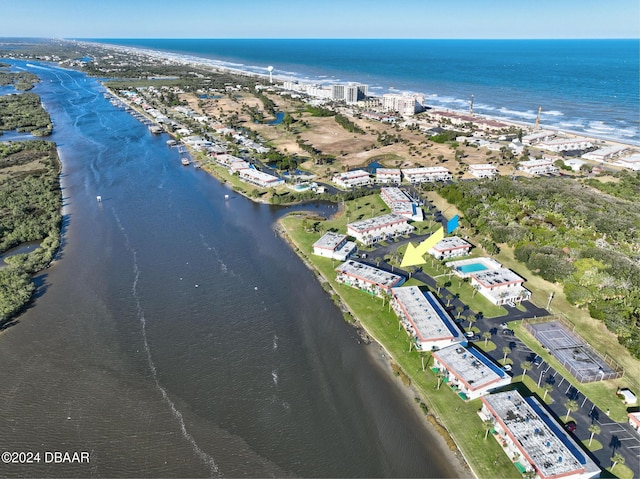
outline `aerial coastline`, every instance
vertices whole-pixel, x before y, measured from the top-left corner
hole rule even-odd
[[[240,184],[235,182],[237,174],[224,172],[220,169],[220,165],[214,165],[212,161],[205,161],[206,156],[203,152],[203,147],[193,140],[190,142],[191,135],[189,134],[165,130],[169,133],[189,151],[191,156],[199,165],[201,161],[203,168],[234,186],[234,190],[240,193],[254,201],[258,201],[264,203],[274,203],[274,199],[285,197],[294,199],[290,202],[303,201],[307,201],[309,197],[301,198],[297,198],[292,194],[287,196],[281,192],[284,190],[284,183],[279,185],[271,191],[266,192],[267,187],[256,188],[244,186],[237,186]],[[228,65],[220,65],[198,57],[187,57],[180,55],[163,52],[156,52],[137,48],[105,46],[101,44],[86,44],[89,45],[100,45],[100,48],[114,48],[119,49],[127,55],[138,55],[151,57],[158,61],[165,62],[163,61],[174,62],[180,65],[191,65],[199,67],[203,66],[214,69],[219,72],[229,72],[238,75],[258,79],[261,84],[261,88],[257,89],[258,93],[261,91],[266,91],[275,98],[277,94],[279,86],[271,84],[269,74],[248,71]],[[385,158],[380,160],[383,166],[422,167],[426,165],[440,164],[443,161],[437,159],[435,152],[432,157],[426,158],[412,154],[404,157],[402,153],[397,149],[394,157],[389,152]],[[164,121],[160,121],[139,105],[152,98],[140,95],[140,103],[136,104],[132,100],[135,96],[132,91],[130,96],[125,95],[126,89],[109,87],[109,91],[118,97],[121,102],[144,116],[144,121],[164,129],[167,125]],[[520,135],[527,133],[531,134],[539,130],[535,124],[519,122],[498,117],[492,117],[485,115],[481,115],[474,112],[473,117],[479,124],[487,120],[493,120],[501,123],[505,125],[504,131],[510,130],[513,138],[517,138],[519,129],[524,130]],[[620,145],[625,147],[633,153],[635,143],[626,143],[613,139],[600,138],[568,130],[556,130],[552,128],[545,128],[545,130],[550,130],[562,133],[564,137],[581,139],[586,138],[592,139],[594,145],[598,145],[599,147]],[[375,152],[363,151],[356,151],[355,146],[352,152],[347,151],[343,156],[345,160],[342,167],[343,170],[356,168],[366,164],[370,161],[376,161],[379,159]],[[456,169],[456,175],[459,179],[464,177],[466,179],[469,173],[465,168],[464,172],[459,165],[453,162],[467,158],[461,154],[460,155],[456,152],[450,151],[447,160],[447,168]],[[181,93],[181,98],[184,102],[187,108],[192,108],[196,115],[200,114],[204,116],[211,114],[206,112],[206,108],[198,105],[199,100],[194,97],[187,101],[187,94]],[[283,235],[294,247],[305,263],[310,267],[316,269],[305,257],[308,252],[304,251],[304,246],[297,244],[293,241],[290,230],[287,235]],[[517,172],[513,162],[507,163],[500,166],[500,174],[507,175],[522,175],[528,178],[530,175],[526,173]],[[489,153],[484,157],[484,153],[475,153],[471,147],[467,147],[464,151],[466,155],[471,155],[472,160],[464,160],[471,164],[480,164],[480,160],[485,157],[489,156]],[[590,162],[586,164],[595,166],[602,165],[602,169],[609,171],[621,171],[620,167],[607,162]],[[324,164],[322,168],[317,167],[315,171],[318,176],[322,181],[320,184],[329,185],[332,176],[328,173],[329,167],[323,177],[319,170],[324,170]],[[224,110],[225,106],[220,106],[221,102],[213,101],[219,105],[210,107],[219,114],[219,118],[229,115],[233,110]],[[278,145],[280,149],[293,151],[295,147],[295,143],[288,139],[288,143],[282,143],[287,146]],[[349,117],[356,125],[364,128],[366,122],[354,115]],[[269,131],[269,126],[255,123],[255,127],[264,135]],[[290,81],[291,77],[278,77],[277,74],[274,78],[278,84]],[[348,136],[344,131],[345,142],[358,137],[350,132]],[[393,357],[393,352],[385,349],[384,356],[387,359]],[[340,167],[340,159],[337,165],[332,166],[331,173],[336,173]],[[229,93],[229,98],[230,102],[235,102],[233,96],[236,90],[231,89]],[[458,110],[456,113],[460,115],[461,121],[465,119],[465,110]],[[340,127],[333,126],[334,130],[329,130],[334,135],[339,135]],[[439,146],[435,144],[431,147],[443,155],[446,153],[446,149],[436,150]],[[218,133],[217,138],[221,139],[232,134],[227,131],[224,134]],[[427,106],[427,114],[441,110]],[[344,209],[344,199],[341,206],[341,214],[349,213]],[[261,162],[256,161],[254,164],[260,169],[264,166]],[[368,332],[372,337],[376,337],[376,333],[369,328]],[[576,176],[585,173],[586,169],[579,172],[573,172]],[[237,91],[240,96],[244,93],[244,89],[240,88]],[[329,282],[332,280],[328,277],[324,277],[323,282]],[[250,105],[249,100],[254,101],[255,105],[260,103],[251,98],[246,102]],[[500,467],[504,467],[503,458],[500,458]],[[381,345],[385,347],[384,340],[379,340],[376,338]],[[247,128],[251,128],[250,122],[246,120]],[[349,309],[347,303],[342,303],[343,306]],[[305,121],[313,121],[305,116]],[[222,130],[229,129],[228,125],[220,130]],[[230,142],[226,147],[233,148]],[[221,144],[215,142],[215,146],[221,146]],[[357,312],[353,314],[358,320]],[[339,109],[340,113],[347,110]],[[410,120],[405,125],[411,125]],[[322,274],[318,269],[316,274]],[[284,104],[289,105],[289,103],[281,103],[280,106]],[[447,211],[444,207],[440,211]],[[373,214],[373,205],[370,210]],[[297,225],[299,234],[300,225]],[[314,231],[312,236],[319,232]],[[337,294],[337,292],[334,288],[332,291]],[[484,478],[484,473],[479,475]],[[397,159],[403,157],[402,161]],[[388,131],[395,131],[390,128]],[[281,233],[283,229],[278,229]],[[360,320],[358,324],[363,324]],[[477,471],[473,471],[477,476]],[[276,135],[270,139],[276,138]],[[409,151],[414,147],[410,147]],[[385,360],[385,364],[389,364]],[[361,154],[366,152],[366,155]],[[414,393],[407,393],[411,395]]]

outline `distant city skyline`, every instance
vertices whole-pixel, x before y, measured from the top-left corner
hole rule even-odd
[[[220,3],[208,0],[188,0],[184,2],[170,2],[166,0],[108,0],[101,2],[88,2],[84,0],[23,0],[3,4],[1,37],[82,38],[436,38],[440,39],[633,38],[640,38],[640,3],[636,0],[478,0],[455,0],[447,2],[427,0],[400,0],[396,2],[373,0],[325,0],[321,2],[305,2],[286,0],[249,0]]]

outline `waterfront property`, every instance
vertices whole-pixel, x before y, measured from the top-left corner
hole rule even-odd
[[[469,173],[477,178],[491,178],[495,176],[498,172],[497,168],[493,165],[489,164],[473,164],[469,166]]]
[[[640,154],[636,153],[625,157],[624,158],[620,158],[612,163],[612,164],[626,168],[635,171],[640,171]]]
[[[382,187],[380,194],[381,198],[393,213],[403,216],[412,221],[421,221],[424,219],[422,210],[404,191],[396,187]]]
[[[402,235],[412,232],[415,228],[409,224],[407,218],[394,213],[371,218],[347,224],[347,234],[351,236],[364,245],[370,245],[377,242],[395,238]]]
[[[402,169],[402,173],[408,182],[414,184],[426,182],[445,181],[449,181],[452,179],[452,175],[449,170],[443,167],[434,166],[432,167],[424,167],[418,168]]]
[[[554,174],[558,172],[559,168],[554,165],[554,161],[550,159],[533,159],[531,160],[523,161],[518,164],[518,169],[529,174],[533,175],[550,174]]]
[[[338,274],[336,280],[339,282],[364,291],[373,295],[380,296],[384,293],[389,294],[392,288],[399,286],[406,281],[404,277],[380,269],[369,265],[351,260],[350,259],[336,268]]]
[[[437,259],[440,260],[468,255],[472,245],[463,239],[456,236],[448,237],[441,240],[432,247],[428,252]]]
[[[332,181],[338,186],[346,189],[350,189],[356,187],[367,186],[373,184],[373,180],[367,171],[363,170],[354,170],[338,174],[333,176]]]
[[[320,256],[326,257],[342,261],[345,261],[356,248],[356,244],[347,240],[347,236],[343,234],[332,232],[327,232],[317,241],[313,244],[314,254]]]
[[[524,279],[511,270],[503,268],[485,271],[473,272],[469,274],[471,284],[481,294],[491,302],[496,305],[508,304],[512,306],[516,304],[529,299],[531,295],[530,291],[523,287]]]
[[[400,168],[377,168],[375,173],[376,175],[376,182],[382,184],[400,184],[402,179],[401,172]]]
[[[433,293],[429,292],[424,293],[416,286],[409,287],[397,287],[392,289],[393,300],[392,306],[405,329],[415,343],[417,349],[425,351],[442,348],[465,341],[463,335],[450,316],[437,299]]]
[[[257,170],[252,167],[248,167],[250,168],[245,168],[238,171],[240,179],[246,182],[253,184],[262,188],[268,188],[277,186],[284,183],[284,180],[277,177]]]
[[[502,444],[505,453],[510,457],[521,472],[534,471],[539,479],[587,479],[600,476],[600,469],[587,455],[574,440],[535,397],[522,397],[516,389],[489,395],[482,398],[483,406],[479,414],[483,419],[494,421],[495,439]]]
[[[433,352],[433,368],[434,372],[441,371],[444,375],[443,379],[454,392],[462,399],[466,401],[472,400],[487,394],[491,391],[510,384],[511,378],[502,368],[495,364],[479,350],[473,347],[465,347],[461,345],[453,345]]]
[[[593,147],[594,145],[592,139],[582,138],[558,138],[539,142],[537,147],[543,149],[556,152],[571,151],[582,151]]]

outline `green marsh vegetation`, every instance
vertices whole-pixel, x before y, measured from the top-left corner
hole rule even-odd
[[[0,328],[4,325],[28,303],[35,288],[30,276],[46,267],[50,263],[60,244],[61,211],[62,197],[58,177],[60,170],[55,144],[39,140],[0,143],[0,254],[11,248],[29,242],[39,242],[40,246],[30,253],[14,255],[6,259],[7,266],[0,269]]]

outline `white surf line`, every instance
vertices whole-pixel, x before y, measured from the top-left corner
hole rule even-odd
[[[127,249],[132,253],[133,259],[133,269],[135,276],[132,286],[132,293],[135,300],[138,318],[140,322],[144,348],[150,370],[156,386],[165,401],[169,406],[174,417],[178,422],[182,435],[191,445],[194,452],[209,466],[212,476],[217,477],[223,477],[221,472],[213,457],[200,448],[193,437],[187,430],[182,413],[177,409],[174,403],[169,397],[167,392],[158,379],[156,367],[151,354],[146,331],[146,320],[137,288],[141,272],[140,271],[137,260],[137,253],[131,246],[128,235],[124,229],[116,212],[114,210],[114,215],[118,225],[124,236]]]

